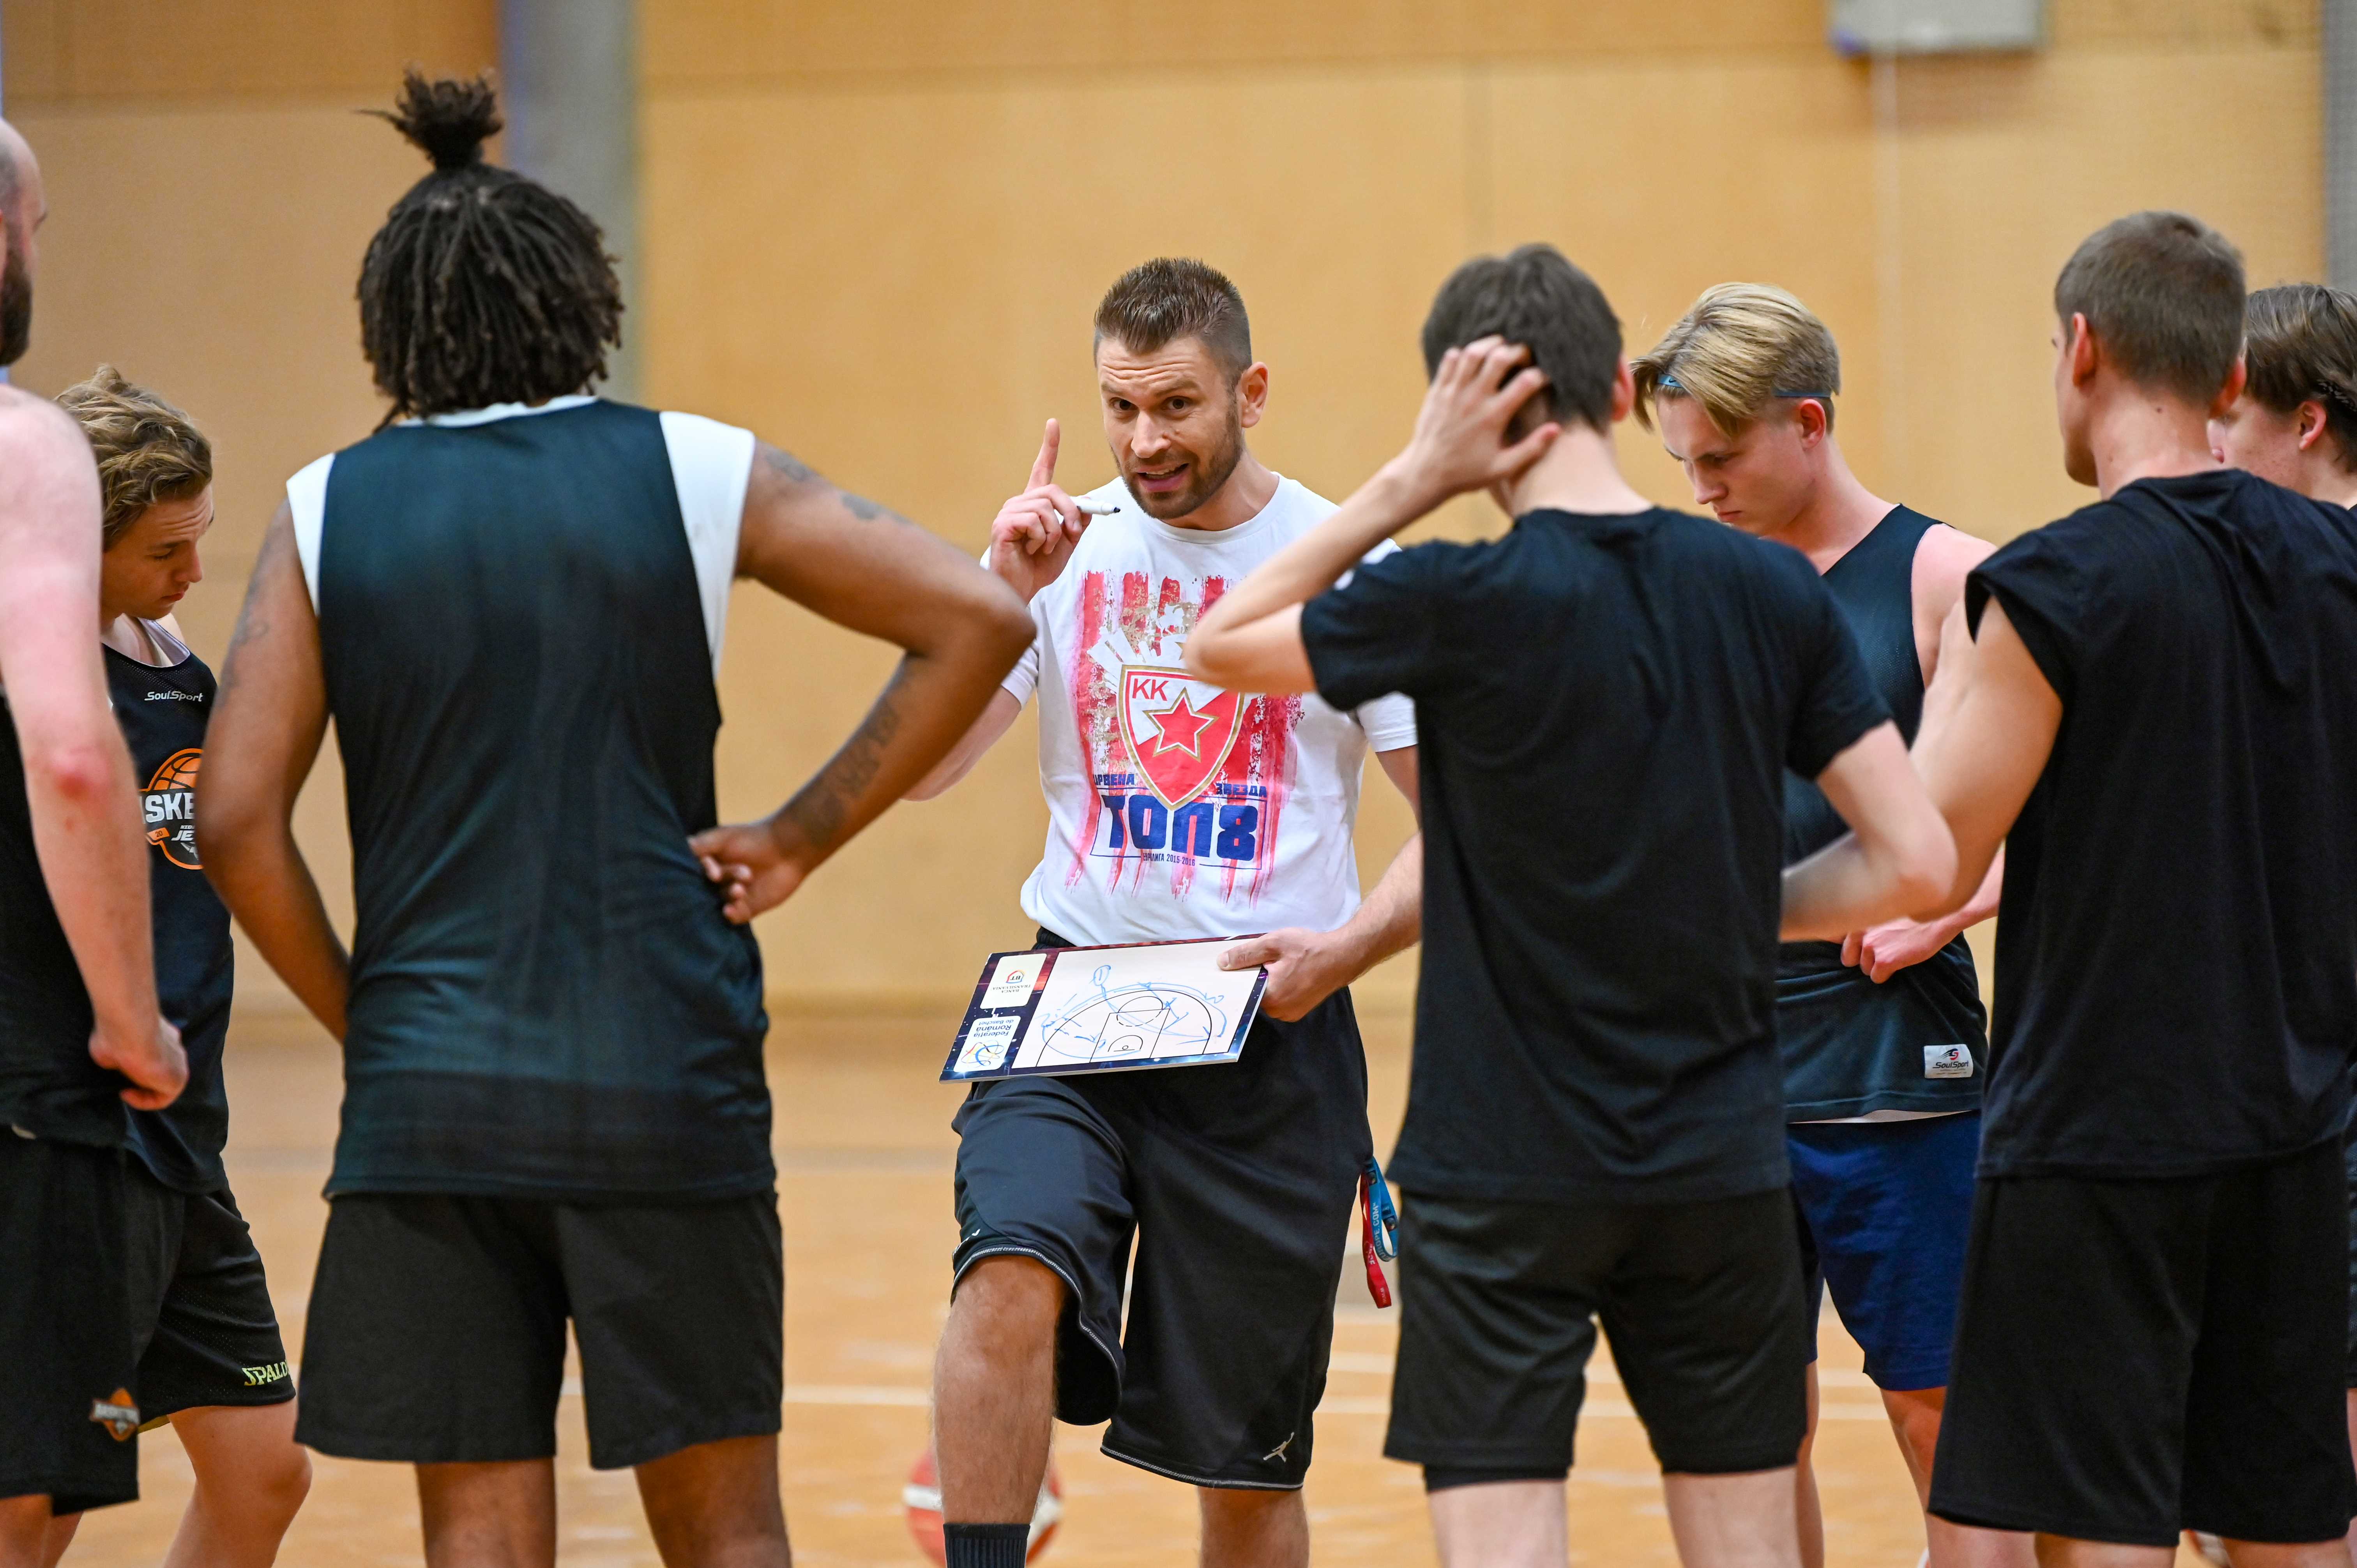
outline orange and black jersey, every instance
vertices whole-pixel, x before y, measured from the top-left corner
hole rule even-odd
[[[180,659],[166,667],[148,664],[109,647],[105,653],[110,698],[131,754],[149,854],[152,920],[159,1007],[180,1030],[190,1069],[188,1085],[178,1101],[162,1112],[129,1112],[131,1147],[160,1184],[191,1195],[219,1190],[227,1185],[221,1157],[228,1125],[221,1059],[233,986],[230,917],[201,870],[195,838],[195,789],[217,687],[209,667],[162,627],[147,624],[154,645]]]

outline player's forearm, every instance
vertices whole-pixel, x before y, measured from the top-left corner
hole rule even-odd
[[[2004,862],[2004,851],[2000,846],[1973,895],[1963,907],[1946,918],[1952,937],[1996,916],[2001,901]]]
[[[1854,832],[1783,872],[1781,939],[1842,941],[1848,934],[1901,918],[1922,918],[1944,890],[1954,849],[1933,817],[1924,823],[1901,823],[1901,831],[1868,835]]]
[[[914,802],[935,799],[963,779],[1013,724],[1022,706],[1003,686],[989,700],[982,714],[952,748],[903,798]]]
[[[1351,982],[1384,960],[1415,943],[1420,938],[1422,865],[1422,839],[1419,832],[1404,845],[1351,918],[1328,935]]]
[[[771,816],[767,825],[781,854],[806,872],[816,867],[933,772],[975,728],[1020,651],[983,629],[934,653],[909,652],[853,736],[803,787]]]
[[[316,882],[283,813],[257,811],[257,820],[240,820],[224,808],[215,813],[227,821],[205,824],[200,807],[200,847],[208,876],[220,897],[271,968],[332,1036],[340,1041],[345,1036],[350,982],[349,957],[329,919]]]
[[[95,722],[59,726],[65,733],[20,735],[25,756],[26,784],[36,849],[56,914],[75,957],[99,1023],[128,1038],[153,1036],[156,1011],[146,862],[129,759],[121,736],[102,705],[95,708]]]
[[[1209,608],[1188,640],[1184,659],[1190,671],[1209,680],[1227,650],[1222,644],[1236,632],[1269,616],[1304,603],[1331,586],[1381,541],[1424,515],[1434,505],[1396,460],[1384,466],[1333,513],[1254,570]]]

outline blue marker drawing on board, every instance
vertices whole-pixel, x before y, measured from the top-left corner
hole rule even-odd
[[[1213,998],[1190,985],[1148,982],[1107,988],[1113,967],[1101,964],[1090,976],[1096,990],[1042,1023],[1039,1060],[1090,1064],[1216,1053],[1225,1046],[1227,1030],[1226,1013]]]

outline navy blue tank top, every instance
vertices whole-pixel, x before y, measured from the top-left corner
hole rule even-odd
[[[104,651],[111,701],[130,750],[150,853],[151,914],[159,1009],[179,1028],[189,1071],[182,1095],[162,1112],[127,1111],[130,1145],[154,1176],[166,1187],[191,1194],[221,1190],[227,1185],[221,1156],[229,1126],[221,1063],[234,983],[230,917],[202,871],[195,840],[195,791],[216,684],[210,670],[192,652],[168,668],[152,666],[109,648]],[[159,642],[170,635],[154,628]]]
[[[743,1195],[772,1186],[760,961],[750,930],[728,924],[686,841],[716,821],[712,755],[720,716],[694,569],[658,414],[599,402],[470,425],[395,425],[336,456],[328,471],[315,565],[323,671],[343,760],[357,905],[341,1129],[328,1190],[687,1200]]]
[[[1842,964],[1839,944],[1812,941],[1783,944],[1778,980],[1778,1027],[1785,1074],[1788,1120],[1796,1122],[1847,1119],[1881,1112],[1957,1112],[1976,1109],[1986,1060],[1986,1019],[1970,949],[1960,935],[1925,961],[1899,972],[1878,986],[1860,969]],[[1921,718],[1924,689],[1914,621],[1912,571],[1918,543],[1935,521],[1903,506],[1895,508],[1823,575],[1856,636],[1870,673],[1906,741],[1912,742]],[[1785,781],[1785,863],[1789,865],[1843,836],[1847,828],[1815,783],[1788,773]]]

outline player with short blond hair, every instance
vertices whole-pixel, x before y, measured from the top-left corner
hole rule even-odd
[[[1776,993],[1794,1196],[1813,1316],[1825,1288],[1864,1353],[1920,1497],[1928,1499],[1970,1209],[1986,1032],[1973,958],[1961,932],[1994,911],[2000,873],[1964,909],[1936,921],[1899,920],[1834,941],[1786,942],[1781,952]],[[1658,425],[1702,504],[1729,525],[1806,554],[1839,606],[1903,738],[1912,741],[1937,663],[1942,622],[1961,599],[1966,574],[1992,547],[1867,490],[1850,469],[1833,428],[1842,366],[1833,333],[1800,299],[1774,285],[1729,282],[1706,290],[1651,350],[1631,361],[1638,418]],[[1842,836],[1846,828],[1816,784],[1788,771],[1784,779],[1785,858],[1794,864]],[[2027,1538],[1967,1530],[1926,1515],[1932,1564],[2028,1563]],[[1811,1568],[1824,1561],[1822,1513],[1805,1445],[1799,1469],[1802,1541]],[[1811,1444],[1818,1402],[1811,1360]]]

